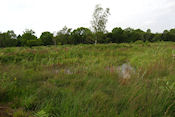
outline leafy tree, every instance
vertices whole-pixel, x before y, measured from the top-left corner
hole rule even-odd
[[[45,46],[48,45],[52,45],[54,43],[53,40],[53,34],[49,32],[43,32],[40,37],[41,40]]]
[[[152,39],[151,42],[162,41],[162,34],[158,33],[157,33],[155,34],[154,34]]]
[[[23,36],[19,35],[17,37],[17,46],[22,46],[22,37]]]
[[[106,26],[108,19],[109,14],[110,16],[110,11],[109,13],[110,9],[108,8],[107,8],[104,10],[100,5],[96,5],[93,15],[93,18],[91,22],[93,30],[95,34],[95,42],[100,41],[100,43],[105,42],[107,41],[101,39],[103,38],[100,37],[104,36],[105,32],[107,32],[106,30]]]
[[[165,41],[175,41],[175,29],[171,29],[170,31],[166,30],[165,29],[162,35],[162,40]]]
[[[147,29],[146,33],[144,35],[144,39],[145,41],[149,41],[152,42],[153,40],[153,34],[151,33],[151,29]]]
[[[164,32],[162,34],[162,40],[164,41],[168,41],[169,39],[168,40],[168,35],[169,31],[168,30],[164,30]]]
[[[139,29],[133,30],[135,29],[130,28],[126,28],[124,31],[123,35],[124,37],[124,42],[129,43],[130,42],[134,42],[138,40],[140,40],[144,41],[144,31],[143,31]]]
[[[37,37],[35,36],[35,32],[33,30],[28,30],[29,29],[25,30],[22,35],[21,37],[21,44],[22,46],[30,46],[31,47],[33,44],[29,44],[31,41],[28,40],[37,40]],[[31,45],[31,46],[30,45]]]
[[[171,29],[168,34],[168,39],[169,41],[173,41],[174,43],[175,39],[175,29]]]
[[[108,16],[110,15],[110,11],[109,13],[110,9],[108,8],[107,8],[104,10],[100,5],[96,5],[93,15],[93,20],[91,21],[92,27],[94,30],[94,32],[105,32],[106,30],[105,31],[107,20],[108,22]]]
[[[92,32],[87,28],[82,27],[75,29],[71,34],[71,39],[73,43],[74,44],[78,44],[82,43],[86,44],[90,43],[94,43]]]
[[[71,44],[70,36],[71,34],[71,30],[73,29],[69,28],[68,29],[65,25],[65,27],[63,27],[63,29],[58,32],[57,33],[56,37],[54,37],[54,43],[55,45],[58,44],[62,44],[60,45],[67,44]]]
[[[105,43],[112,43],[112,34],[113,33],[109,32],[105,34],[106,40],[105,38]]]
[[[14,31],[10,30],[12,31],[3,32],[5,33],[0,33],[0,47],[9,47],[16,46],[17,45],[16,34],[15,35]]]
[[[145,32],[144,31],[140,29],[137,29],[133,31],[132,42],[134,42],[138,40],[143,40],[141,41],[146,42],[146,39],[144,38]]]
[[[128,43],[134,41],[132,40],[136,40],[132,38],[136,35],[132,35],[135,33],[133,33],[134,31],[135,30],[129,27],[125,29],[124,30],[123,35],[124,39],[123,42]]]
[[[28,40],[34,40],[38,38],[35,36],[35,32],[32,30],[26,29],[23,33],[22,38]]]
[[[123,33],[124,31],[119,27],[118,29],[117,27],[113,29],[112,32],[112,42],[115,43],[122,43],[124,40]]]
[[[109,40],[104,40],[107,39],[106,36],[106,34],[102,32],[97,32],[95,33],[94,34],[94,35],[96,42],[101,43],[105,43]]]

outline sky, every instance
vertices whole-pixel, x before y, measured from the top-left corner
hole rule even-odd
[[[120,27],[123,29],[130,27],[136,29],[140,28],[145,31],[150,28],[154,32],[163,32],[163,30],[175,28],[175,0],[0,0],[0,32],[4,32],[8,30],[14,30],[16,34],[22,34],[25,29],[31,29],[35,31],[37,36],[40,36],[41,33],[45,31],[56,32],[60,30],[65,26],[69,28],[75,29],[79,27],[84,27],[91,28],[92,15],[96,5],[100,3],[103,8],[110,8],[111,15],[109,16],[107,26],[107,30],[110,31],[116,27]]]

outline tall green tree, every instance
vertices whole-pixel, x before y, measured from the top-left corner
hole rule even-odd
[[[122,43],[124,41],[123,32],[122,28],[119,27],[118,29],[117,27],[113,29],[112,32],[112,42],[115,43]]]
[[[138,41],[136,40],[140,40],[144,41],[144,31],[140,30],[142,29],[137,29],[135,30],[129,27],[129,28],[124,29],[124,33],[123,34],[124,38],[124,42],[128,43]]]
[[[168,34],[168,40],[171,41],[175,42],[175,29],[171,29]]]
[[[162,34],[160,33],[155,33],[157,34],[153,34],[153,38],[152,38],[151,42],[162,41],[163,39],[162,38]]]
[[[38,38],[35,36],[35,32],[34,31],[30,29],[27,29],[23,32],[22,37],[23,39],[30,40],[34,40]]]
[[[16,35],[13,30],[8,31],[3,33],[0,33],[0,47],[10,47],[18,45],[17,44],[17,39]]]
[[[45,46],[48,45],[53,45],[54,44],[53,39],[53,34],[49,32],[43,32],[40,37],[41,40]]]
[[[169,36],[169,31],[168,30],[164,30],[162,34],[162,40],[165,41],[169,41],[169,37],[168,34]]]
[[[145,32],[144,38],[147,42],[148,41],[152,42],[153,40],[152,41],[153,35],[151,32],[151,29],[147,29],[146,34]]]
[[[31,47],[34,46],[41,45],[41,41],[37,39],[36,35],[35,37],[35,32],[32,30],[26,29],[23,33],[21,37],[21,45],[23,46],[27,46]]]
[[[57,32],[56,37],[54,37],[53,41],[54,39],[54,42],[55,45],[59,44],[63,45],[64,44],[71,44],[70,35],[71,37],[71,31],[72,29],[65,26],[61,29],[61,30]]]
[[[82,27],[75,29],[71,34],[71,40],[73,44],[78,44],[82,43],[86,44],[90,43],[94,43],[93,36],[92,32],[87,28]]]

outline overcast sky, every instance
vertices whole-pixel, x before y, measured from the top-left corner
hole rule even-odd
[[[96,4],[100,4],[104,8],[110,8],[111,15],[108,22],[107,26],[108,32],[115,27],[122,27],[123,29],[129,27],[136,29],[139,28],[145,31],[146,29],[150,28],[154,32],[161,32],[165,29],[175,28],[175,0],[0,0],[0,31],[3,32],[9,30],[14,30],[16,34],[21,34],[26,29],[32,29],[36,32],[37,36],[40,36],[41,32],[46,31],[55,32],[53,31],[58,31],[64,27],[65,25],[70,28],[84,27],[91,28],[90,20],[91,22],[93,12]]]

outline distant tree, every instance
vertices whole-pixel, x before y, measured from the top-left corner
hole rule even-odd
[[[0,47],[7,47],[7,43],[6,45],[7,42],[5,37],[5,33],[0,33]]]
[[[35,36],[35,32],[32,30],[26,29],[23,33],[22,38],[25,39],[30,40],[34,40],[38,38]]]
[[[109,32],[105,34],[105,38],[106,38],[104,43],[112,43],[112,34],[113,33]]]
[[[119,27],[118,29],[117,27],[113,29],[112,32],[112,42],[115,43],[122,43],[124,40],[123,34],[123,30]]]
[[[36,40],[37,42],[37,37],[35,36],[35,32],[32,30],[28,30],[28,29],[24,31],[21,37],[21,45],[24,46],[28,46],[32,47],[33,44],[30,44],[30,42],[33,43],[33,42],[29,40]]]
[[[13,30],[8,30],[10,31],[6,31],[8,32],[6,33],[10,39],[17,39],[17,37]]]
[[[168,34],[169,36],[169,31],[168,30],[164,30],[162,34],[162,40],[165,41],[169,41],[169,37]]]
[[[19,35],[17,37],[17,46],[22,46],[22,37],[23,36]]]
[[[153,41],[152,38],[153,38],[153,34],[151,33],[151,29],[147,29],[146,33],[144,35],[144,40],[152,42]]]
[[[7,36],[9,41],[7,42],[9,47],[12,47],[17,45],[17,37],[13,30],[9,30],[11,31],[7,31]]]
[[[100,43],[104,43],[108,42],[108,38],[106,36],[107,33],[100,32],[96,32],[95,34],[94,32],[94,37],[97,44],[97,42]],[[107,39],[107,40],[106,41],[106,39]]]
[[[146,33],[147,31],[147,33],[151,33],[151,29],[147,29]]]
[[[10,30],[12,31],[3,32],[5,33],[0,33],[0,47],[10,47],[18,45],[17,44],[17,39],[15,38],[17,38],[15,33],[13,32],[15,31]]]
[[[131,28],[126,28],[125,30],[124,28],[123,37],[124,40],[123,41],[127,43],[132,42],[136,42],[134,41],[140,40],[144,41],[144,34],[145,32],[140,29],[137,29],[135,30]]]
[[[141,41],[146,42],[146,39],[144,38],[145,32],[144,31],[140,29],[135,29],[137,30],[134,30],[132,38],[132,42],[134,42],[138,40],[143,40]]]
[[[69,28],[66,28],[68,27],[64,26],[63,29],[58,32],[57,33],[56,38],[55,36],[53,40],[55,45],[59,44],[63,45],[64,44],[71,44],[70,36],[71,34],[71,30],[73,29]]]
[[[153,37],[151,41],[151,42],[162,41],[162,34],[158,33],[154,34],[153,33]]]
[[[71,33],[71,40],[73,43],[74,44],[78,44],[82,43],[86,44],[90,43],[94,43],[93,36],[92,32],[87,28],[81,27],[76,29]]]
[[[105,27],[106,29],[106,24],[108,20],[108,16],[110,15],[110,11],[109,13],[110,9],[108,8],[107,8],[104,10],[100,5],[96,5],[93,15],[93,18],[91,22],[92,26],[92,27],[94,30],[94,32],[105,32],[106,31]]]
[[[4,37],[2,33],[0,31],[0,47],[3,47],[4,46],[3,41],[3,37]]]
[[[175,29],[171,29],[168,34],[168,38],[170,38],[167,40],[175,42]]]
[[[46,47],[46,45],[50,45],[54,44],[53,39],[53,34],[49,32],[43,32],[40,37],[41,40]]]
[[[105,32],[107,32],[106,30],[106,26],[108,19],[109,14],[110,16],[110,11],[109,13],[110,9],[108,8],[107,8],[104,10],[100,5],[96,5],[93,15],[93,17],[91,23],[93,30],[95,34],[95,42],[97,42],[97,41],[101,43],[105,41],[104,39],[103,41],[101,37],[104,37]]]
[[[135,35],[133,35],[134,33],[134,29],[133,29],[129,27],[125,29],[124,30],[123,35],[124,39],[123,42],[127,43],[132,42],[136,39],[134,39]]]

